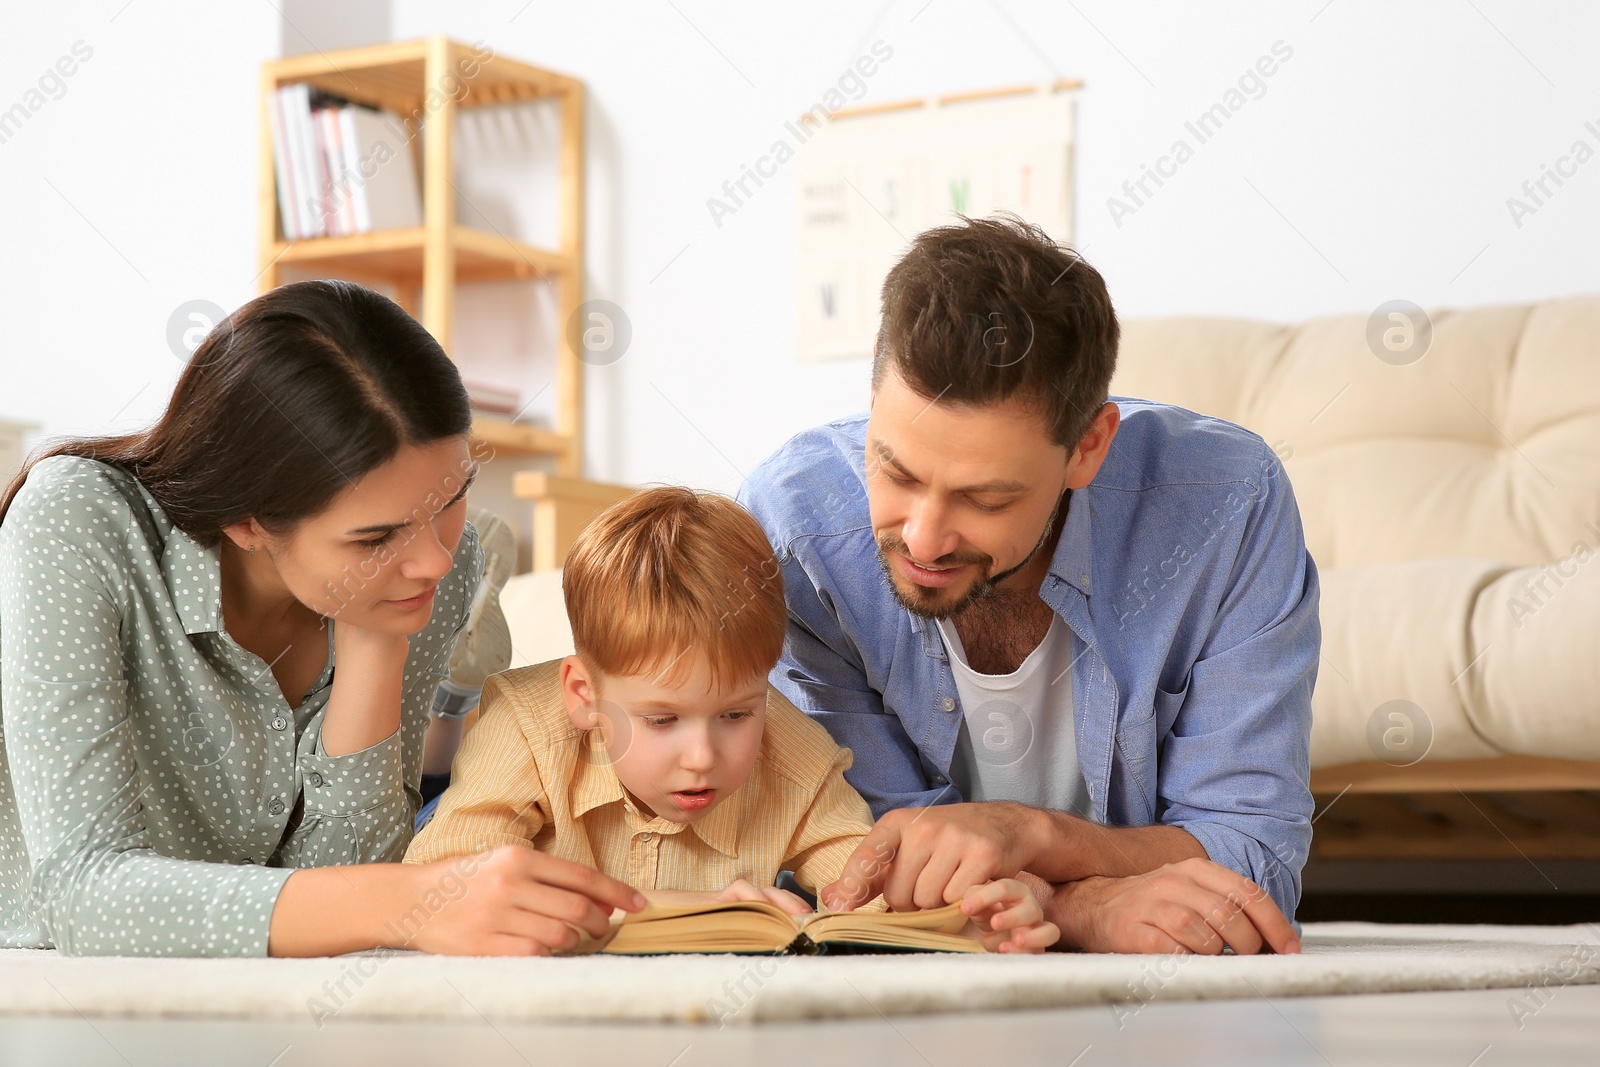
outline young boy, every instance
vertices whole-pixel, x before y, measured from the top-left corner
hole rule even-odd
[[[666,904],[767,898],[795,914],[811,910],[798,897],[772,887],[778,871],[789,868],[800,886],[813,893],[835,880],[873,823],[865,801],[843,778],[853,756],[766,682],[784,644],[787,616],[777,561],[757,521],[730,499],[676,487],[640,491],[597,517],[575,540],[564,568],[563,589],[577,655],[492,676],[485,684],[480,721],[464,738],[436,814],[411,845],[405,861],[419,863],[518,844],[593,867]],[[1042,951],[1059,936],[1026,885],[1005,878],[971,890],[964,905],[990,951]]]

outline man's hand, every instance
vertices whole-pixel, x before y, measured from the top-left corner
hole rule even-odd
[[[1065,942],[1093,952],[1221,954],[1225,945],[1240,955],[1272,951],[1283,955],[1301,951],[1292,926],[1267,893],[1250,880],[1209,860],[1193,858],[1163,866],[1148,874],[1117,878],[1093,877],[1060,886],[1056,895]]]
[[[1006,802],[987,802],[892,810],[883,816],[846,862],[839,879],[822,889],[821,898],[831,910],[850,910],[880,895],[895,910],[929,909],[961,900],[967,890],[997,878],[1008,878],[1029,865],[1038,848],[1033,813],[1023,805]]]
[[[1059,940],[1060,932],[1055,923],[1045,920],[1041,903],[1027,885],[1017,879],[998,879],[966,891],[962,899],[961,911],[970,917],[984,946],[991,953],[1041,953]]]

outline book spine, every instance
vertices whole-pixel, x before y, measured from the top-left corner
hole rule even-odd
[[[291,160],[294,166],[296,202],[303,225],[301,233],[302,238],[324,236],[325,228],[319,212],[315,211],[316,181],[316,144],[309,105],[309,87],[302,83],[287,87],[290,95],[286,97],[286,124],[291,134]]]
[[[345,186],[349,202],[353,234],[371,232],[370,204],[367,197],[361,159],[362,147],[357,130],[355,107],[340,110],[341,140],[344,159]]]
[[[349,216],[347,188],[340,132],[340,107],[326,107],[319,112],[320,118],[319,132],[322,146],[322,156],[327,176],[327,196],[329,211],[330,233],[343,236],[354,232]]]
[[[356,126],[361,132],[361,145],[368,158],[362,175],[372,228],[379,230],[414,227],[422,224],[421,203],[409,140],[391,141],[392,129],[399,123],[385,123],[386,111],[363,112]]]
[[[358,174],[349,167],[345,142],[345,130],[344,115],[348,108],[342,107],[336,110],[333,122],[333,131],[336,144],[336,160],[339,173],[339,188],[342,225],[345,233],[354,234],[358,232],[353,201],[354,185]]]
[[[269,118],[273,144],[274,164],[281,230],[285,240],[296,240],[300,233],[291,178],[290,148],[284,121],[283,89],[277,89],[269,96]]]
[[[338,173],[332,153],[333,147],[330,140],[328,121],[331,116],[329,108],[321,108],[313,112],[313,132],[316,146],[314,158],[318,182],[316,204],[326,235],[335,236],[340,234],[338,211],[337,184]]]

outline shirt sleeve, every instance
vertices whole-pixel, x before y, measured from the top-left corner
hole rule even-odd
[[[121,609],[107,576],[74,547],[24,522],[15,522],[0,542],[0,630],[3,634],[3,693],[4,736],[17,814],[29,860],[25,900],[61,953],[75,955],[265,956],[275,898],[291,871],[249,864],[223,864],[163,855],[153,850],[142,799],[150,783],[141,781],[129,712],[127,672],[120,635]],[[72,641],[72,655],[61,654],[63,641]]]
[[[845,777],[866,801],[874,818],[896,808],[920,807],[961,801],[960,793],[951,785],[932,786],[923,770],[920,755],[898,716],[886,706],[882,695],[870,684],[861,662],[830,603],[832,597],[818,588],[801,560],[788,551],[780,554],[789,621],[784,650],[769,679],[790,701],[827,729],[837,742],[859,756]]]
[[[529,847],[550,818],[545,787],[530,744],[525,718],[532,715],[520,706],[497,675],[486,680],[479,719],[465,735],[451,769],[451,783],[441,797],[435,815],[411,843],[404,862],[419,863],[476,853],[513,843]]]
[[[296,822],[269,863],[275,866],[306,867],[400,860],[409,838],[405,828],[412,815],[406,792],[400,731],[363,750],[338,756],[327,755],[322,745],[320,728],[302,736],[297,761],[301,790]]]
[[[1156,700],[1173,702],[1179,708],[1158,754],[1159,821],[1186,829],[1206,850],[1209,858],[1257,882],[1293,920],[1311,838],[1309,742],[1312,691],[1320,658],[1319,585],[1317,570],[1305,547],[1298,510],[1287,478],[1273,456],[1256,499],[1214,623],[1182,694],[1159,693]]]
[[[793,871],[797,884],[813,895],[839,878],[848,859],[865,838],[874,823],[867,804],[844,777],[852,761],[851,751],[841,748],[833,758],[811,804],[797,825],[780,866]],[[885,906],[880,897],[857,910],[882,910]]]

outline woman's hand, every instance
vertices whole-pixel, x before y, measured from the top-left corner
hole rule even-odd
[[[758,887],[746,879],[740,878],[716,895],[715,899],[720,902],[749,901],[758,901],[774,904],[790,915],[808,915],[813,913],[813,908],[795,894],[775,887]]]
[[[581,942],[580,930],[598,938],[606,935],[612,910],[637,911],[645,907],[645,898],[634,889],[591,868],[518,845],[508,845],[487,852],[419,865],[397,919],[387,925],[393,936],[392,945],[441,954],[546,956],[575,948]]]
[[[987,951],[1003,953],[1042,953],[1059,939],[1061,933],[1055,923],[1045,920],[1042,906],[1028,886],[1018,879],[1008,878],[991,881],[969,889],[961,900],[961,911],[969,917]]]
[[[334,623],[334,650],[336,659],[340,664],[352,659],[362,662],[403,663],[409,650],[409,635],[401,634],[395,635],[360,627],[340,619]],[[333,620],[324,620],[326,625]]]
[[[334,624],[334,654],[337,667],[322,725],[323,752],[333,757],[361,751],[393,735],[400,727],[403,672],[409,649],[409,636],[387,634],[338,621]]]

